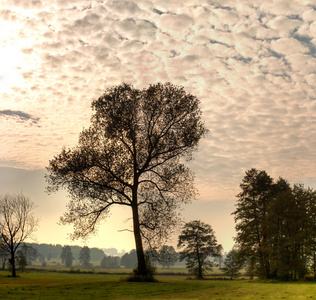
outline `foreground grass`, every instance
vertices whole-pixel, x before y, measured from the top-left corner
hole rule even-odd
[[[316,299],[316,284],[312,283],[264,283],[255,281],[241,280],[230,281],[222,280],[187,280],[185,276],[172,276],[160,275],[156,277],[160,281],[156,283],[141,283],[129,282],[123,281],[127,276],[117,275],[84,274],[48,273],[30,273],[20,274],[20,277],[16,278],[7,277],[8,272],[0,272],[0,299],[113,299],[202,299],[310,299]]]

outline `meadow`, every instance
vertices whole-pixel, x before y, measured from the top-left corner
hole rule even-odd
[[[263,299],[316,299],[316,284],[312,282],[295,282],[291,283],[273,282],[262,282],[255,280],[242,279],[234,280],[222,280],[209,278],[205,280],[199,280],[191,279],[186,275],[167,275],[161,274],[156,276],[158,282],[152,283],[125,282],[128,275],[120,274],[74,273],[44,272],[30,272],[19,274],[19,277],[15,278],[9,277],[8,271],[0,271],[0,299],[117,299],[179,299]]]

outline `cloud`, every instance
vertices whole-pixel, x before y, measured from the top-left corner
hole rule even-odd
[[[30,114],[20,111],[5,110],[1,110],[0,112],[0,116],[6,116],[16,118],[20,121],[24,122],[29,120],[33,122],[33,123],[37,123],[40,119],[41,118],[36,118],[31,116]]]
[[[190,16],[183,14],[176,15],[174,14],[164,14],[159,17],[158,23],[161,30],[170,32],[174,33],[177,38],[179,35],[183,35],[183,31],[189,29],[191,25],[192,26],[194,22],[192,18]]]
[[[156,27],[154,23],[150,22],[147,20],[137,20],[130,18],[128,18],[116,23],[116,27],[117,31],[121,36],[121,38],[124,38],[130,40],[135,40],[146,43],[154,40],[155,38]]]
[[[277,16],[269,21],[267,24],[270,28],[278,32],[278,37],[290,37],[296,29],[297,30],[303,24],[301,20],[297,19],[292,19],[285,16]]]
[[[285,0],[279,0],[277,1],[263,1],[260,6],[260,9],[264,12],[271,15],[276,16],[284,15],[287,16],[298,16],[302,14],[306,9],[309,5],[312,6],[313,0],[302,1],[298,0],[289,1]]]
[[[136,2],[126,1],[111,1],[107,3],[107,8],[113,13],[118,14],[122,16],[129,17],[133,16],[136,14],[142,13],[142,11],[138,6]]]
[[[209,0],[189,1],[167,0],[156,1],[152,0],[104,1],[98,0],[14,1],[0,0],[0,33],[2,43],[0,47],[0,97],[0,123],[1,131],[0,166],[28,169],[43,169],[62,148],[75,146],[80,132],[89,126],[91,114],[91,102],[102,94],[105,88],[125,82],[133,83],[136,88],[143,88],[154,82],[167,81],[183,86],[186,90],[200,99],[205,123],[210,130],[210,135],[201,141],[193,160],[188,163],[196,175],[196,185],[200,192],[199,198],[209,209],[213,209],[208,202],[233,204],[245,171],[253,167],[265,170],[274,178],[282,176],[292,182],[303,182],[316,189],[316,140],[316,85],[316,16],[314,0],[267,0],[259,1]],[[207,219],[207,208],[203,217]],[[196,208],[196,216],[201,214]]]
[[[7,111],[9,107],[14,114],[1,114],[14,121],[0,120],[6,134],[2,137],[7,149],[0,152],[0,159],[4,165],[31,168],[42,168],[63,146],[70,147],[74,146],[83,127],[88,128],[91,114],[90,102],[101,95],[106,87],[129,81],[138,88],[143,88],[154,82],[167,81],[180,85],[200,99],[205,122],[211,133],[209,138],[201,142],[200,149],[191,165],[196,174],[198,185],[202,188],[201,199],[233,198],[244,171],[252,167],[264,168],[274,177],[281,175],[290,180],[302,177],[315,178],[314,148],[316,97],[315,77],[316,33],[315,11],[312,1],[265,0],[258,3],[251,1],[216,0],[194,1],[55,1],[41,0],[23,7],[20,1],[3,2],[3,12],[0,16],[0,23],[11,30],[0,30],[7,47],[6,54],[15,48],[13,64],[6,68],[18,73],[22,79],[18,81],[6,81],[7,90],[0,93],[3,99],[9,99],[10,105],[0,103],[0,110]],[[40,127],[34,126],[30,128],[28,120],[40,118]],[[20,116],[24,111],[31,111],[29,118]],[[15,119],[22,122],[17,129]]]
[[[293,54],[300,53],[304,54],[309,52],[309,48],[305,46],[295,38],[281,38],[279,39],[271,42],[271,49],[276,52],[282,55],[289,55]]]

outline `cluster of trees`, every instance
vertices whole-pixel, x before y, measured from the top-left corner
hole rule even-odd
[[[46,261],[56,261],[59,259],[62,252],[65,246],[63,246],[59,244],[55,245],[49,244],[41,244],[31,243],[27,245],[29,245],[36,249],[39,253],[41,255],[43,255]],[[89,249],[92,262],[93,261],[99,261],[103,258],[104,254],[104,250],[94,247],[90,248]],[[82,250],[82,247],[78,246],[69,246],[75,260],[80,260],[79,257]]]
[[[117,256],[105,255],[103,259],[101,260],[100,267],[106,269],[119,269],[120,267],[121,261],[120,257]],[[127,266],[126,268],[128,268]]]
[[[178,261],[184,261],[187,267],[191,273],[195,274],[197,278],[202,279],[206,271],[211,269],[214,265],[215,259],[221,257],[222,250],[222,246],[218,244],[213,230],[211,226],[198,220],[194,220],[185,224],[178,238],[178,248],[181,250],[177,253],[173,246],[164,245],[158,250],[149,249],[146,253],[150,260],[151,264],[157,263],[168,268],[173,265]],[[131,250],[130,252],[123,255],[121,259],[121,266],[128,268],[134,268],[137,264],[137,259],[136,250]]]
[[[262,278],[278,278],[284,280],[293,280],[302,278],[312,273],[316,278],[316,192],[299,184],[291,185],[281,177],[276,182],[264,171],[252,169],[247,172],[240,185],[241,191],[237,196],[238,200],[234,214],[235,218],[237,235],[236,240],[239,258],[246,264],[249,274],[256,274]]]
[[[155,264],[159,264],[163,266],[163,268],[167,267],[168,268],[176,263],[179,259],[178,254],[175,250],[173,246],[164,245],[158,250],[145,251],[150,258],[151,262]],[[121,258],[116,256],[105,256],[101,262],[100,266],[103,268],[118,268],[123,267],[129,269],[134,269],[137,265],[137,254],[135,248],[128,253],[125,253]]]
[[[60,256],[61,259],[63,264],[67,267],[72,267],[74,259],[72,248],[77,248],[77,246],[73,247],[67,245],[62,248],[62,250]],[[78,257],[79,255],[79,261],[82,267],[85,268],[89,268],[93,267],[92,263],[90,262],[91,260],[91,250],[89,247],[85,246],[81,248]],[[98,250],[102,252],[102,256],[104,256],[105,255],[103,251],[99,249]],[[98,248],[93,248],[96,249]]]
[[[0,255],[3,269],[5,266],[5,261],[8,260],[12,271],[12,276],[16,275],[15,265],[18,264],[20,271],[23,271],[26,265],[31,265],[34,260],[38,258],[41,263],[45,264],[46,260],[50,260],[56,256],[56,249],[60,250],[60,257],[63,263],[67,267],[72,267],[74,259],[73,250],[78,250],[80,247],[79,257],[79,261],[83,267],[88,268],[92,266],[90,262],[91,258],[90,250],[88,247],[66,246],[41,244],[27,244],[23,241],[34,231],[34,227],[36,223],[34,217],[30,213],[33,207],[29,199],[22,195],[16,196],[7,195],[1,198],[1,236]],[[193,221],[185,225],[179,238],[178,247],[183,248],[178,255],[173,247],[165,245],[161,247],[158,251],[150,251],[148,256],[165,267],[169,267],[175,263],[178,259],[186,261],[188,268],[201,279],[204,271],[210,268],[211,263],[207,258],[210,256],[219,256],[221,251],[221,246],[218,245],[212,229],[210,226],[199,221]],[[98,254],[102,253],[102,258],[100,266],[106,268],[119,268],[120,265],[126,268],[134,268],[138,261],[137,251],[133,249],[130,253],[126,253],[122,258],[105,255],[103,251],[98,249]],[[42,254],[37,250],[41,248]]]
[[[99,222],[108,214],[111,207],[119,205],[131,208],[136,251],[127,255],[137,257],[137,275],[143,279],[151,277],[151,268],[145,248],[153,249],[169,235],[179,220],[177,210],[182,203],[187,203],[195,198],[196,192],[193,183],[193,173],[183,163],[184,159],[189,160],[196,149],[199,141],[207,132],[201,117],[200,102],[196,97],[185,92],[184,88],[167,83],[163,84],[158,83],[141,90],[135,89],[132,85],[124,84],[107,89],[103,95],[92,103],[93,114],[90,127],[81,132],[77,147],[65,149],[50,161],[46,178],[48,183],[47,192],[54,192],[60,189],[67,189],[71,198],[67,207],[67,211],[61,218],[61,223],[74,225],[73,238],[83,238],[94,232]],[[311,271],[316,278],[316,217],[315,192],[300,185],[290,186],[286,180],[281,178],[275,181],[263,171],[252,169],[247,172],[240,186],[242,190],[238,196],[237,210],[234,212],[237,232],[236,246],[225,261],[224,271],[235,277],[242,262],[246,264],[249,274],[257,274],[263,278],[280,278],[288,280],[302,278]],[[37,223],[30,213],[33,208],[32,203],[21,196],[7,197],[0,198],[0,221],[1,247],[9,256],[13,276],[15,276],[15,256],[20,245],[33,231]],[[199,221],[186,223],[179,237],[178,246],[181,250],[179,258],[186,261],[187,267],[201,279],[204,272],[211,267],[210,256],[220,259],[221,246],[217,244],[212,227]],[[167,267],[172,264],[173,254],[171,248],[165,248],[156,254],[157,261],[162,261]],[[62,254],[62,261],[68,265],[74,260],[68,247]],[[80,256],[82,265],[89,266],[88,252],[85,248]],[[118,265],[118,260],[102,256],[103,265]],[[123,257],[121,263],[128,264]]]
[[[151,249],[146,251],[147,257],[149,257],[152,264],[159,264],[167,268],[174,265],[177,261],[185,261],[186,264],[189,270],[199,278],[202,278],[206,271],[211,269],[214,264],[214,260],[210,260],[210,258],[218,258],[221,256],[222,246],[218,244],[213,230],[211,226],[200,221],[193,221],[185,224],[178,239],[178,248],[182,250],[177,253],[173,246],[164,245],[156,250]],[[122,267],[132,269],[137,267],[137,254],[135,248],[128,253],[125,253],[121,258],[117,256],[105,255],[103,251],[103,257],[100,263],[100,268],[111,269],[118,269]],[[77,246],[65,246],[61,248],[60,258],[66,267],[72,267],[74,259],[73,251],[72,250],[77,248]],[[79,261],[82,267],[87,268],[92,267],[91,261],[90,248],[86,246],[81,248],[79,254]],[[38,254],[35,250],[35,259]],[[29,249],[35,249],[29,246]]]
[[[179,256],[173,246],[165,245],[164,245],[159,249],[155,249],[147,250],[146,253],[147,255],[150,259],[152,264],[159,264],[165,268],[169,268],[179,261]],[[121,266],[122,266],[126,268],[135,268],[137,265],[137,259],[136,250],[134,249],[129,252],[130,253],[125,253],[121,258],[120,262]]]
[[[74,259],[74,257],[71,246],[65,245],[62,249],[60,256],[61,259],[63,264],[67,267],[69,268],[72,267]],[[85,268],[90,268],[94,266],[90,263],[91,259],[91,251],[89,247],[85,246],[81,248],[79,254],[79,261],[82,267]]]
[[[31,266],[33,262],[38,261],[44,266],[45,266],[47,262],[51,262],[53,264],[57,264],[61,258],[63,264],[68,267],[72,266],[74,259],[79,260],[80,264],[85,268],[91,267],[90,260],[95,261],[93,262],[101,261],[105,255],[104,251],[98,248],[92,248],[76,246],[65,246],[48,244],[26,243],[25,242],[21,244],[16,252],[16,257],[15,261],[18,263],[19,269],[23,269],[27,266]],[[5,245],[1,243],[0,250],[0,258],[1,268],[4,269],[10,257],[9,253],[5,249]],[[26,261],[24,265],[20,265],[22,261]]]

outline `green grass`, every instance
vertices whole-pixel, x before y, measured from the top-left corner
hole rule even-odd
[[[123,275],[81,274],[59,273],[46,273],[36,272],[19,274],[21,277],[14,278],[8,277],[9,272],[0,272],[0,299],[115,299],[179,299],[257,299],[316,299],[316,284],[311,282],[281,283],[267,283],[255,281],[241,280],[230,281],[228,280],[189,280],[184,276],[157,275],[159,282],[155,283],[145,283],[127,282],[123,280],[127,277]]]

